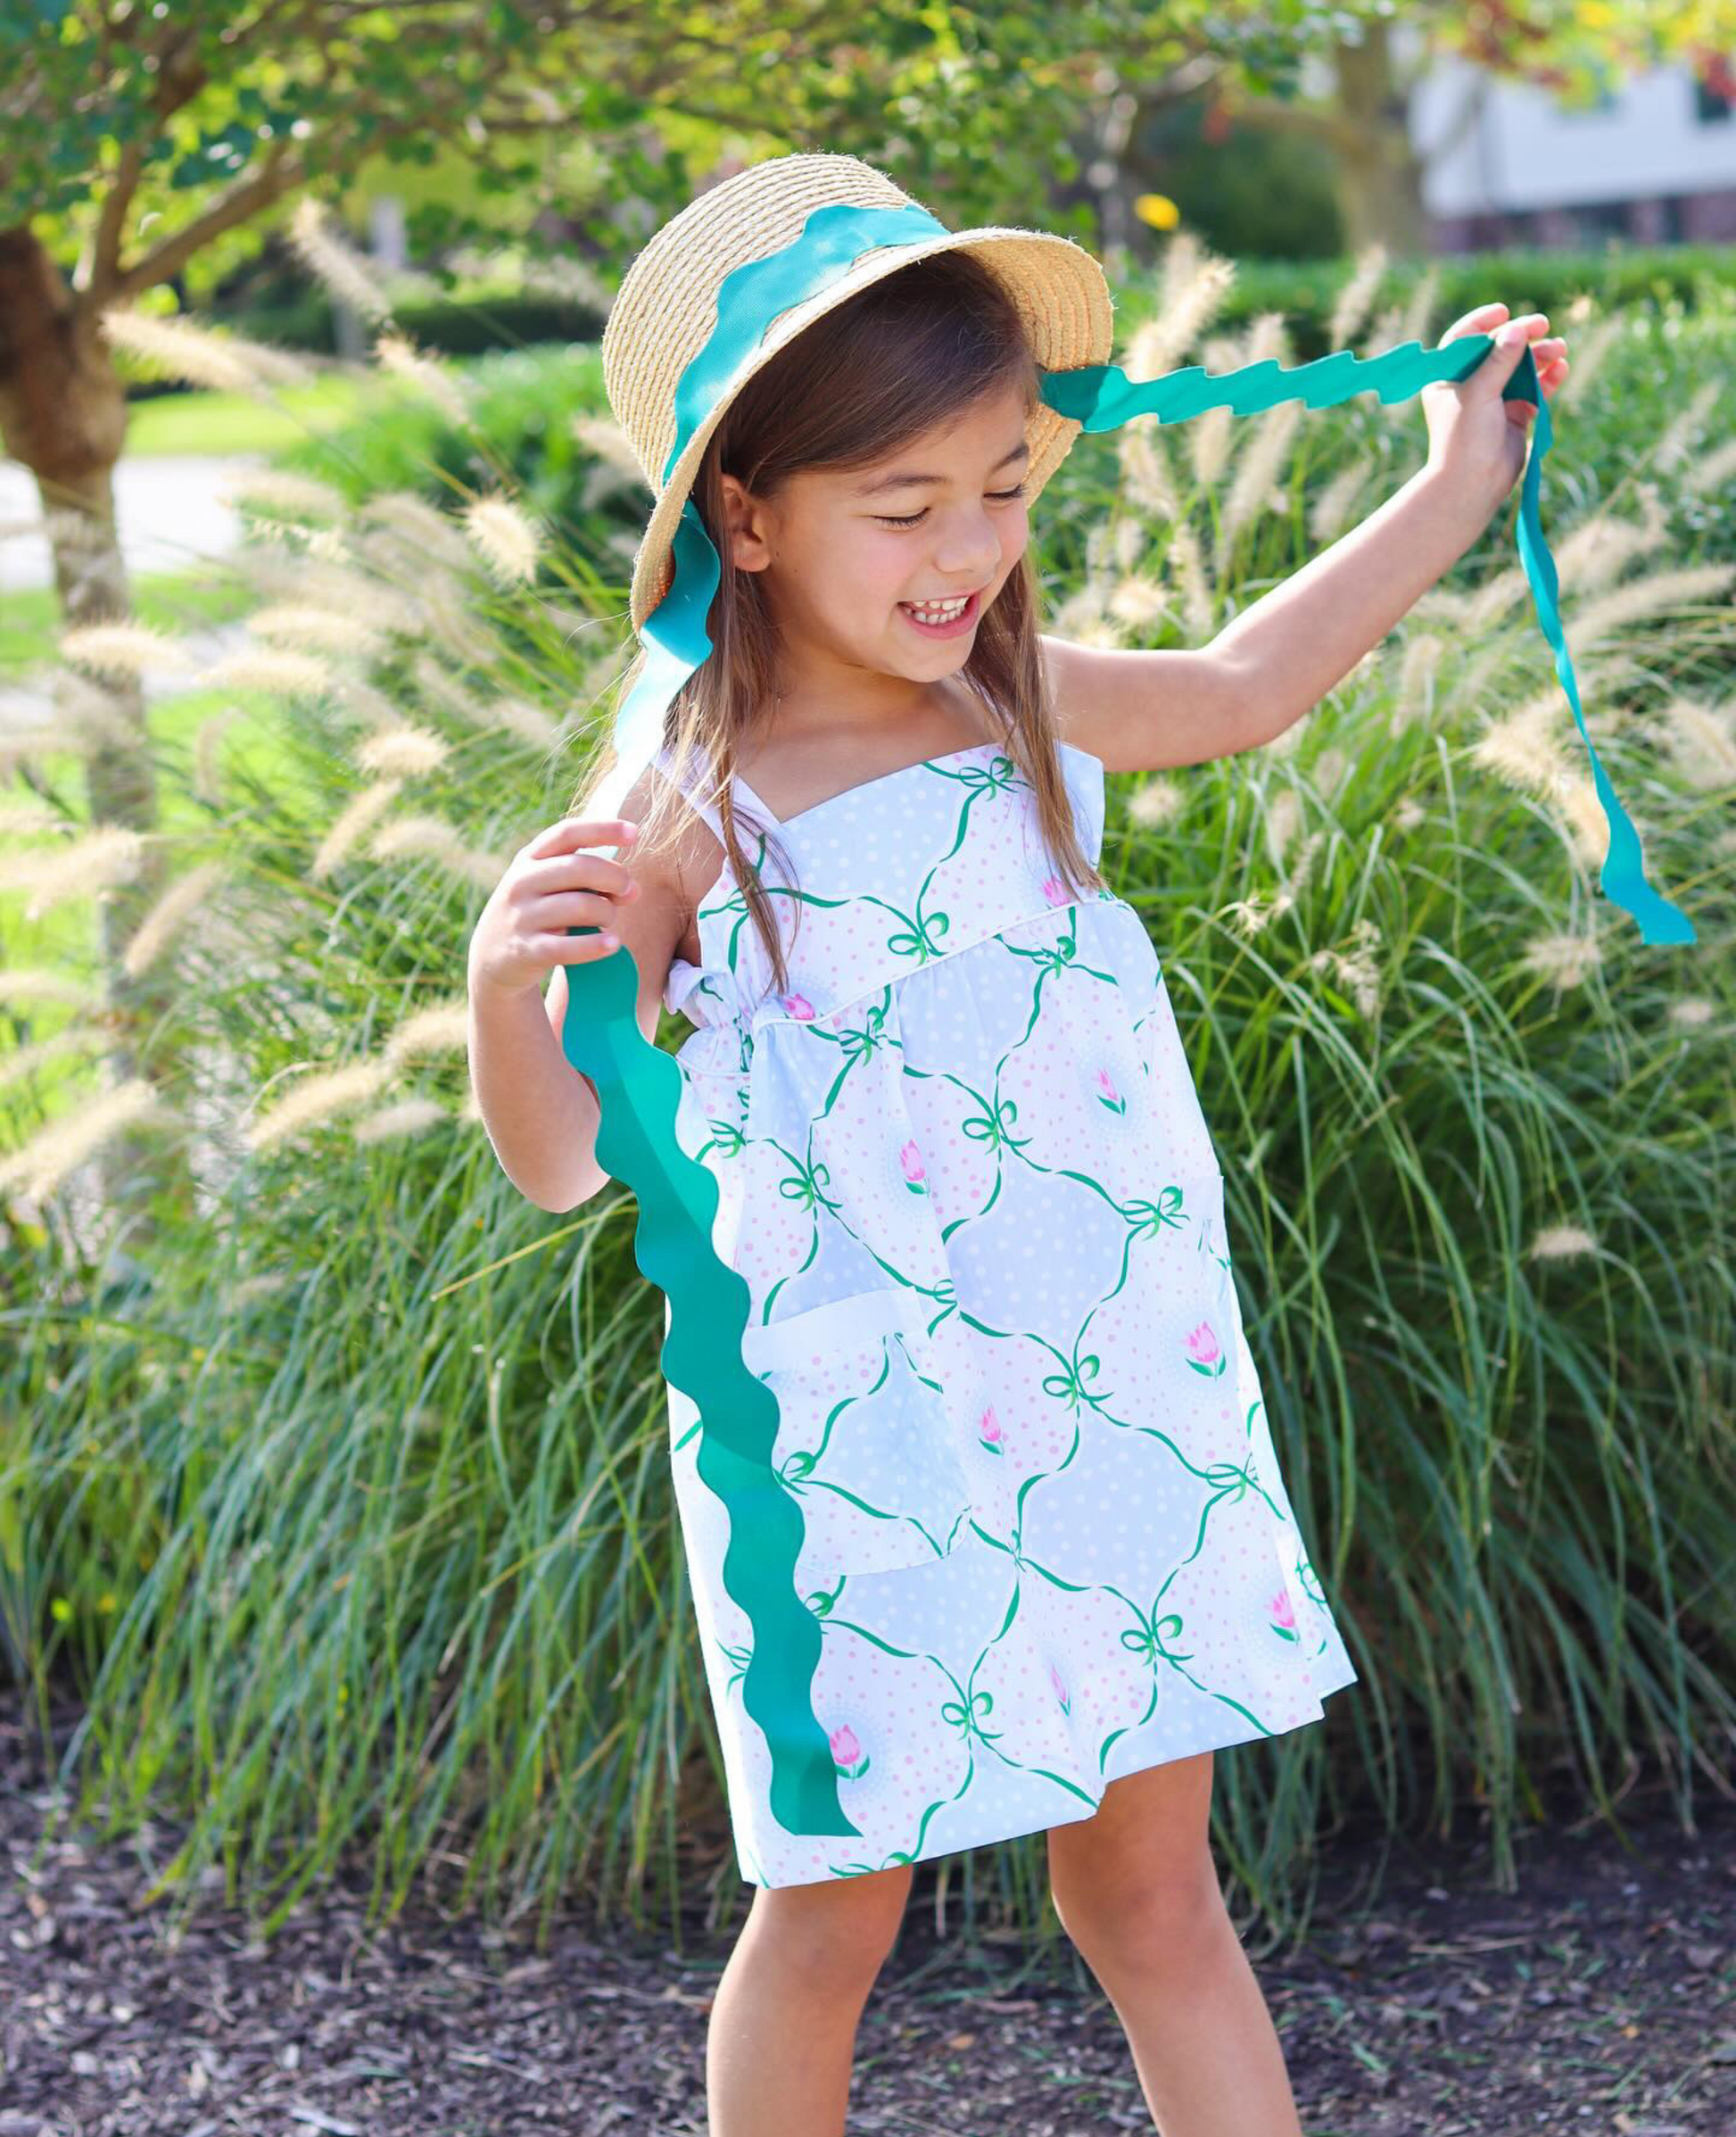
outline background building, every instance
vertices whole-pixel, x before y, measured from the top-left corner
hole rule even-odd
[[[1549,91],[1495,78],[1463,61],[1448,60],[1428,69],[1414,87],[1408,113],[1411,138],[1424,162],[1423,194],[1435,249],[1456,253],[1514,242],[1575,245],[1614,236],[1643,242],[1736,242],[1736,73],[1724,66],[1698,79],[1686,67],[1658,70],[1622,83],[1594,108],[1573,110],[1558,104]]]

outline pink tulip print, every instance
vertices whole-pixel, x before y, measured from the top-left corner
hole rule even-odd
[[[1041,887],[1046,901],[1051,907],[1059,907],[1070,903],[1070,894],[1066,887],[1058,876],[1051,874],[1043,882]]]
[[[1296,1643],[1300,1636],[1297,1629],[1291,1599],[1286,1587],[1279,1591],[1269,1600],[1268,1607],[1273,1630],[1283,1639]]]
[[[1004,1454],[1004,1435],[991,1404],[982,1412],[979,1427],[979,1443],[988,1451],[997,1455]]]
[[[1098,1068],[1095,1079],[1099,1101],[1111,1110],[1124,1115],[1126,1109],[1126,1101],[1119,1094],[1106,1069]]]
[[[1071,1698],[1066,1684],[1052,1662],[1049,1670],[1052,1686],[1062,1711],[1071,1714]]]
[[[801,994],[796,993],[779,997],[780,1001],[786,1011],[793,1019],[799,1021],[812,1021],[815,1014],[813,1005]]]
[[[927,1194],[927,1176],[918,1144],[913,1139],[902,1145],[899,1155],[905,1184],[911,1192],[920,1195]]]
[[[859,1778],[868,1771],[870,1762],[849,1725],[844,1724],[831,1734],[829,1740],[831,1755],[841,1777],[848,1779]]]
[[[1209,1322],[1203,1321],[1189,1334],[1186,1339],[1189,1365],[1203,1376],[1213,1378],[1220,1376],[1226,1368],[1228,1361]]]

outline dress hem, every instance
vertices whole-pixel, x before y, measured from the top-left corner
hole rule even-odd
[[[1325,1719],[1324,1700],[1361,1680],[1353,1669],[1325,1684],[1316,1696],[1313,1710],[1283,1728],[1252,1733],[1228,1734],[1146,1761],[1104,1781],[1104,1793],[1118,1780],[1207,1752],[1232,1748],[1239,1744],[1265,1742],[1316,1724]],[[1039,1824],[1007,1831],[990,1831],[924,1851],[912,1859],[912,1865],[1028,1837],[1060,1826],[1086,1822],[1102,1808],[1102,1793],[1091,1806],[1067,1816],[1050,1817]],[[765,1889],[786,1889],[792,1885],[833,1884],[843,1880],[834,1873],[815,1877],[780,1880],[754,1877],[742,1867],[738,1849],[738,1870],[746,1884]],[[838,1836],[847,1845],[850,1836]],[[871,1872],[846,1875],[878,1875]]]

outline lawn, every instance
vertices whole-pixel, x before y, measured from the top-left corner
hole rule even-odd
[[[198,391],[157,395],[130,403],[126,443],[127,455],[219,455],[276,451],[304,442],[310,433],[328,432],[376,408],[416,396],[417,389],[395,375],[376,369],[361,374],[332,371],[303,387],[282,389],[269,403],[243,393]]]

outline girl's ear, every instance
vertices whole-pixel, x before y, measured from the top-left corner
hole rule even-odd
[[[763,571],[771,560],[768,517],[765,507],[748,494],[737,476],[723,473],[719,478],[732,561],[739,570]]]

